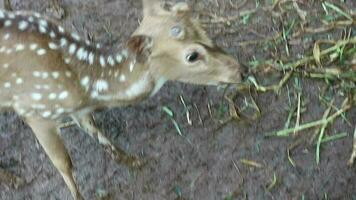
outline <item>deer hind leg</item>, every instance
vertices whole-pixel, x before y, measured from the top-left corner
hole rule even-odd
[[[97,127],[95,121],[93,117],[90,113],[79,113],[77,114],[73,114],[72,116],[73,120],[77,123],[77,125],[93,138],[102,145],[107,153],[109,153],[114,160],[119,163],[122,163],[132,168],[141,168],[144,164],[140,159],[135,156],[131,155],[127,153],[122,149],[113,145],[109,139],[104,135],[102,133]]]
[[[54,165],[58,170],[61,174],[64,180],[71,192],[75,200],[83,200],[76,185],[72,174],[72,163],[64,145],[62,140],[58,134],[57,123],[53,121],[49,121],[32,119],[27,119],[28,124],[32,129],[36,137],[50,159]]]

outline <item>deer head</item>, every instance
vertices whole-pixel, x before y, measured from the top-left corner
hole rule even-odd
[[[168,11],[161,8],[159,0],[143,0],[144,10],[144,18],[140,26],[133,35],[145,35],[153,39],[153,45],[151,49],[151,54],[146,62],[152,75],[158,79],[164,77],[166,80],[177,81],[188,83],[210,85],[217,85],[227,83],[237,83],[241,82],[241,68],[239,64],[235,59],[228,55],[216,46],[208,37],[206,33],[201,27],[198,21],[191,17],[191,11],[186,3],[179,3],[175,5]]]

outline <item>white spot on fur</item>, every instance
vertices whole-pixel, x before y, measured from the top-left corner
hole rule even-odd
[[[10,33],[6,33],[3,38],[4,40],[8,40],[10,38],[11,34]]]
[[[81,80],[81,85],[85,87],[87,90],[89,88],[90,78],[87,76],[86,76],[82,79]]]
[[[20,21],[18,25],[19,30],[23,31],[26,30],[29,24],[27,21]]]
[[[50,37],[53,38],[57,37],[56,36],[56,35],[54,31],[51,31],[50,33]]]
[[[47,118],[51,116],[52,114],[52,112],[50,111],[46,111],[42,113],[42,117]]]
[[[78,51],[77,52],[77,58],[80,60],[87,60],[88,54],[88,52],[83,48],[85,47],[80,47]]]
[[[40,77],[41,75],[42,74],[38,71],[33,71],[32,75],[35,77]]]
[[[36,101],[40,101],[42,98],[42,94],[38,93],[32,93],[31,96],[32,99]]]
[[[120,63],[123,61],[123,56],[121,54],[117,54],[116,57],[115,57],[117,62]]]
[[[50,93],[48,96],[49,99],[52,100],[56,99],[57,98],[57,94],[55,93]]]
[[[47,27],[48,26],[48,22],[46,20],[42,19],[39,20],[39,25],[44,26],[42,27]]]
[[[69,58],[65,58],[64,60],[66,64],[70,64],[71,59]]]
[[[62,92],[58,95],[58,99],[62,100],[67,98],[69,95],[68,91],[64,91]]]
[[[17,78],[16,80],[16,84],[20,85],[21,84],[23,83],[23,79],[21,78]]]
[[[80,41],[80,36],[76,33],[72,33],[71,35],[74,40],[79,41]]]
[[[115,62],[112,56],[108,56],[107,60],[110,65],[113,66],[115,65]]]
[[[32,23],[33,21],[34,23],[34,19],[31,15],[28,19],[28,21]]]
[[[46,27],[45,27],[41,25],[39,25],[38,28],[39,28],[39,32],[42,33],[47,33],[47,31]]]
[[[5,82],[4,84],[4,88],[10,88],[11,87],[11,83],[9,82]]]
[[[128,58],[128,51],[127,50],[123,50],[122,52],[122,56],[125,58]]]
[[[17,44],[15,47],[16,52],[17,51],[21,51],[25,49],[25,46],[22,44]]]
[[[64,33],[65,31],[63,27],[62,26],[58,26],[58,30],[60,33]]]
[[[119,78],[120,83],[121,82],[125,82],[126,80],[126,76],[123,74],[121,74]]]
[[[83,60],[87,60],[88,58],[88,51],[86,50],[84,50],[83,55]]]
[[[11,20],[7,20],[4,22],[4,26],[7,27],[11,26],[12,25],[12,21]]]
[[[106,66],[106,62],[104,57],[102,54],[99,59],[100,64],[103,68],[104,67]]]
[[[9,64],[8,63],[4,63],[6,64],[3,64],[3,68],[5,68],[5,69],[9,68]]]
[[[34,43],[33,42],[30,46],[31,51],[32,50],[36,50],[38,48],[38,44]]]
[[[115,71],[114,76],[116,78],[119,76],[120,72],[121,71]]]
[[[94,64],[95,56],[93,52],[90,52],[89,54],[88,61],[89,59],[89,64],[92,65]]]
[[[76,51],[76,45],[77,44],[73,43],[69,46],[69,54],[73,55]]]
[[[49,76],[48,72],[43,72],[42,71],[41,76],[43,79],[47,79]]]
[[[0,19],[1,19],[5,18],[5,14],[1,9],[0,11]]]
[[[60,41],[60,46],[63,47],[67,46],[68,42],[66,38],[61,38]]]
[[[58,79],[60,75],[60,73],[56,71],[54,72],[52,72],[52,76],[54,79]]]
[[[46,50],[44,49],[39,49],[38,51],[37,49],[37,53],[40,57],[41,56],[46,54]]]
[[[54,50],[58,49],[58,45],[52,42],[48,42],[50,43],[48,45],[50,49]]]
[[[92,91],[91,93],[91,97],[95,99],[95,97],[96,99],[99,95],[98,91]]]
[[[133,72],[135,64],[132,62],[130,62],[129,68],[130,72]]]
[[[71,76],[72,78],[72,73],[70,71],[66,71],[65,73],[66,77],[70,78]]]
[[[107,81],[103,80],[97,80],[94,85],[94,89],[99,92],[103,92],[108,90],[109,89],[109,85]]]

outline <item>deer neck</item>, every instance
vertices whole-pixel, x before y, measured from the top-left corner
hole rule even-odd
[[[64,58],[69,66],[73,66],[71,70],[76,74],[81,87],[85,92],[87,99],[86,103],[89,107],[94,105],[109,107],[132,104],[142,100],[157,92],[162,85],[163,80],[156,80],[149,71],[148,66],[139,62],[134,54],[126,48],[117,51],[107,47],[94,47],[87,44],[76,45],[76,50],[74,54],[70,44],[64,54]]]

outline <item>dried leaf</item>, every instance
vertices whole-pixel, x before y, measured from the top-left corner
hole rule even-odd
[[[321,60],[320,56],[321,52],[320,51],[320,47],[318,42],[317,41],[314,45],[313,54],[315,60],[318,66],[321,67]]]

